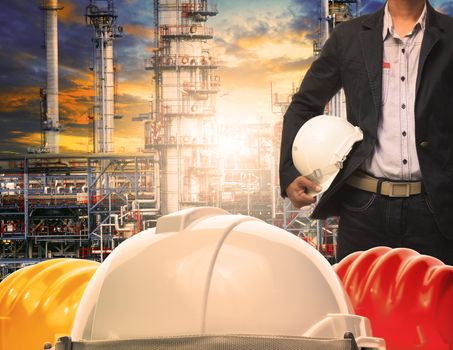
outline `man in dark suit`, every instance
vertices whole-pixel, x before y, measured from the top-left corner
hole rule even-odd
[[[436,12],[426,0],[388,0],[384,7],[375,13],[353,19],[337,26],[325,44],[320,56],[311,66],[285,114],[282,137],[280,168],[280,183],[283,196],[287,196],[296,208],[314,203],[316,199],[307,194],[308,190],[319,191],[317,184],[300,175],[294,166],[291,155],[292,143],[299,128],[309,119],[324,112],[325,105],[340,88],[344,88],[348,121],[360,127],[364,134],[364,140],[353,148],[335,180],[319,201],[312,215],[315,219],[339,214],[340,220],[337,241],[337,261],[356,250],[365,250],[375,246],[407,247],[438,258],[453,266],[453,18]]]

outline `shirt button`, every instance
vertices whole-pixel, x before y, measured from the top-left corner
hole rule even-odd
[[[401,106],[402,109],[405,109],[406,107],[405,103],[404,105],[403,103]]]
[[[403,135],[405,137],[407,134],[404,130],[402,133],[402,137]]]
[[[402,51],[403,55],[405,53],[405,49],[403,47]]]
[[[405,82],[403,81],[405,81],[405,77],[403,75],[401,78],[401,81]]]
[[[430,143],[426,141],[422,141],[420,144],[420,147],[425,148],[427,148],[429,144]]]
[[[403,161],[404,166],[405,165],[406,165],[408,161],[405,159]]]

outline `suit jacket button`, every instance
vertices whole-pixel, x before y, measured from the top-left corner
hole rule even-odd
[[[420,143],[420,147],[424,148],[428,148],[429,144],[429,142],[425,141],[424,141]]]

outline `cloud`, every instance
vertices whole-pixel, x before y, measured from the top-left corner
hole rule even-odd
[[[77,24],[84,25],[86,24],[85,15],[85,8],[81,6],[81,2],[60,1],[60,5],[64,8],[58,12],[58,16],[59,20],[64,24]],[[88,4],[88,1],[85,3]]]
[[[18,87],[25,87],[38,84],[44,76],[45,69],[44,52],[41,47],[44,39],[42,34],[41,27],[42,17],[38,6],[29,2],[17,2],[6,0],[6,3],[2,3],[2,11],[0,11],[0,21],[2,24],[0,27],[0,90],[13,90]]]
[[[137,24],[133,24],[127,23],[123,25],[125,35],[131,36],[129,35],[140,37],[138,38],[143,38],[143,37],[151,39],[155,38],[154,37],[154,31],[151,27]]]
[[[18,110],[29,113],[33,113],[36,107],[39,106],[39,90],[35,87],[28,87],[24,88],[9,89],[9,91],[0,91],[0,113],[8,112],[12,112]]]
[[[445,14],[453,15],[453,3],[450,1],[440,0],[436,0],[438,1],[433,1],[433,6],[439,11]]]
[[[88,135],[88,129],[85,129],[86,135],[87,136],[73,135],[67,133],[63,134],[60,134],[60,153],[82,152],[82,153],[90,151],[90,147]]]
[[[283,74],[289,74],[293,76],[297,76],[300,75],[308,69],[313,60],[311,57],[304,59],[297,60],[289,59],[286,57],[278,57],[270,59],[262,59],[255,61],[251,64],[246,64],[235,67],[225,67],[219,72],[222,77],[222,86],[227,86],[231,88],[237,85],[238,80],[242,80],[243,84],[242,86],[248,86],[256,88],[264,85],[267,86],[269,81]]]
[[[2,124],[4,135],[0,144],[0,154],[17,153],[27,153],[28,149],[32,148],[36,148],[40,147],[41,141],[41,133],[34,131],[30,131],[30,129],[35,129],[34,126],[30,127],[29,128],[28,124],[35,124],[34,121],[24,119],[15,122],[13,126],[12,122]],[[12,127],[17,128],[21,130],[11,130]],[[16,113],[16,118],[18,116]],[[3,120],[3,114],[2,117]]]
[[[118,137],[118,136],[114,138],[115,148],[115,152],[120,153],[132,153],[137,152],[144,148],[144,137],[142,136],[134,136],[129,134],[124,137]]]
[[[369,0],[365,2],[362,2],[362,6],[360,9],[360,14],[366,14],[374,12],[381,8],[384,4],[385,1],[381,0]]]
[[[289,91],[293,82],[298,83],[312,61],[312,41],[316,39],[319,26],[319,1],[291,0],[230,0],[220,2],[219,15],[208,20],[207,25],[213,27],[215,35],[213,45],[221,64],[219,71],[213,73],[222,77],[221,92],[218,97],[218,109],[234,105],[226,114],[245,112],[248,116],[269,111],[270,82],[280,86],[281,92]],[[2,4],[0,34],[0,119],[4,127],[4,137],[0,142],[0,151],[26,149],[28,141],[36,142],[40,129],[39,88],[46,85],[46,62],[45,51],[41,47],[44,42],[43,23],[43,14],[39,7],[41,0],[28,1],[4,0]],[[149,57],[155,45],[153,35],[154,25],[152,1],[127,0],[115,2],[118,16],[117,24],[124,27],[124,36],[114,41],[114,55],[118,70],[117,114],[123,115],[123,119],[115,121],[115,134],[123,148],[127,147],[127,138],[134,138],[137,145],[142,141],[143,129],[141,124],[131,122],[132,117],[149,111],[150,98],[154,93],[152,73],[144,71],[144,59]],[[60,116],[65,128],[62,132],[63,149],[68,149],[72,141],[80,151],[86,146],[90,132],[87,116],[93,102],[93,76],[89,69],[93,60],[92,27],[85,25],[85,9],[90,1],[60,0],[65,9],[59,12],[59,60]],[[384,0],[362,0],[362,13],[369,13],[381,7]],[[433,0],[433,5],[441,11],[453,15],[453,3],[448,0]]]
[[[282,8],[279,13],[269,13],[267,12],[255,14],[258,20],[250,18],[244,20],[244,18],[235,19],[230,22],[221,22],[221,34],[215,38],[216,49],[219,53],[224,65],[231,67],[244,64],[255,65],[257,61],[262,60],[266,61],[279,56],[283,56],[295,60],[300,58],[304,59],[312,56],[313,51],[312,46],[312,39],[309,38],[310,33],[303,30],[294,30],[292,23],[293,17],[289,15],[288,9]]]
[[[15,137],[14,140],[16,143],[21,144],[25,147],[29,148],[38,147],[40,146],[41,138],[41,134],[39,133],[24,133],[19,136]]]
[[[315,2],[303,0],[292,0],[288,8],[288,12],[290,19],[289,25],[292,30],[296,32],[302,31],[310,33],[310,39],[316,39],[316,34],[319,29],[320,7],[320,2],[315,0]]]

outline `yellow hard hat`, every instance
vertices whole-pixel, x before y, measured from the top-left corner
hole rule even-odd
[[[42,349],[45,342],[55,343],[58,337],[69,334],[71,329],[76,311],[85,288],[100,263],[94,261],[75,259],[52,259],[31,266],[25,267],[11,274],[0,283],[0,350],[21,349]]]

